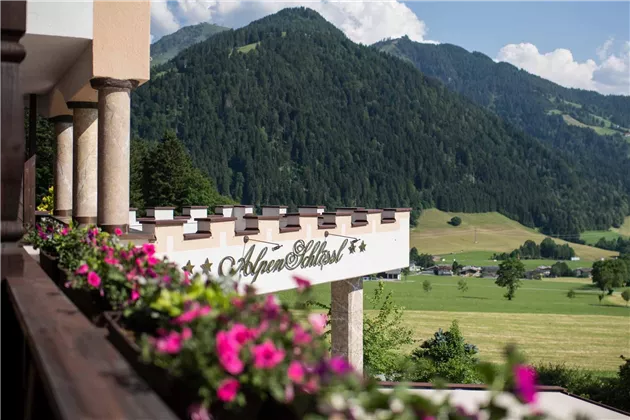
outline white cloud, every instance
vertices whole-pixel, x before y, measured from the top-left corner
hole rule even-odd
[[[371,44],[387,37],[400,37],[406,34],[412,40],[420,42],[434,42],[426,39],[427,27],[406,5],[396,0],[380,1],[381,2],[365,1],[298,0],[280,1],[260,0],[256,1],[222,0],[200,1],[180,0],[176,2],[152,2],[152,36],[157,39],[184,26],[205,22],[209,22],[234,28],[242,27],[250,22],[288,7],[305,6],[319,12],[322,16],[341,30],[353,41],[367,44]]]
[[[536,46],[530,43],[510,44],[504,46],[497,55],[496,60],[510,63],[531,73],[550,80],[563,86],[597,91],[604,94],[613,94],[630,95],[630,42],[625,42],[621,51],[615,54],[613,50],[614,39],[608,39],[597,50],[598,61],[591,59],[581,62],[575,60],[570,50],[566,49],[557,49],[548,53],[540,53]]]

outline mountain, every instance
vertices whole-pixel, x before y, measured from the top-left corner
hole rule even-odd
[[[448,44],[435,45],[416,43],[406,37],[377,43],[373,47],[409,62],[426,75],[439,79],[450,89],[461,94],[499,116],[502,120],[551,145],[554,149],[568,154],[572,162],[592,171],[589,176],[596,176],[600,168],[607,168],[610,185],[621,186],[623,191],[630,192],[630,96],[607,96],[585,90],[565,88],[503,62],[498,63],[478,52],[471,53],[460,47]]]
[[[204,41],[218,33],[229,29],[229,28],[207,23],[200,23],[200,24],[184,27],[177,31],[161,38],[151,45],[151,65],[154,66],[164,63],[173,58],[180,52],[194,44]]]
[[[551,233],[575,233],[584,229],[605,228],[621,221],[629,209],[627,191],[610,181],[607,168],[586,168],[572,156],[514,128],[489,111],[450,91],[444,84],[417,71],[413,66],[370,47],[355,44],[313,10],[301,8],[281,11],[237,30],[220,33],[181,52],[175,59],[156,68],[156,77],[132,93],[132,133],[148,141],[160,139],[166,130],[173,129],[189,150],[195,164],[212,178],[220,192],[248,204],[323,204],[329,206],[396,206],[435,207],[447,211],[479,212],[498,211],[529,226],[538,226]]]

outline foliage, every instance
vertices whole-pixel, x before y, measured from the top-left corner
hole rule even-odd
[[[538,246],[533,240],[528,240],[518,249],[514,250],[510,253],[493,254],[492,259],[500,260],[504,260],[512,258],[525,259],[542,259],[569,260],[575,256],[575,251],[568,244],[558,245],[551,238],[547,237]]]
[[[460,97],[435,80],[427,78],[403,60],[395,60],[370,47],[355,44],[311,9],[286,9],[233,31],[222,32],[181,52],[177,57],[156,69],[162,74],[132,92],[132,134],[145,139],[157,139],[168,129],[174,130],[188,149],[196,166],[214,181],[220,193],[249,204],[281,203],[292,207],[309,202],[334,207],[342,206],[436,208],[448,211],[498,211],[531,227],[541,226],[559,233],[575,233],[582,229],[598,227],[627,213],[627,196],[609,181],[609,165],[599,165],[596,170],[606,170],[606,182],[592,176],[585,165],[575,165],[566,150],[553,151],[548,145],[503,123],[495,115]],[[232,53],[236,48],[259,42],[248,54]]]
[[[452,218],[451,219],[449,223],[450,224],[455,227],[460,225],[462,222],[461,218],[456,216]]]
[[[453,261],[452,268],[451,266],[454,275],[459,275],[461,270],[464,266],[460,264],[456,261]]]
[[[410,258],[410,263],[414,264],[418,267],[429,268],[435,265],[433,260],[433,256],[429,254],[419,254],[417,248],[413,247],[410,251],[409,260]]]
[[[389,378],[396,369],[396,355],[404,345],[412,344],[412,331],[401,322],[405,308],[394,303],[392,292],[385,293],[384,282],[379,282],[378,287],[374,290],[374,294],[369,299],[370,303],[374,308],[378,308],[378,313],[373,316],[365,315],[363,327],[364,369],[370,375],[384,375]]]
[[[551,267],[550,273],[552,277],[567,277],[574,276],[574,271],[565,263],[567,262],[555,262]]]
[[[458,281],[457,286],[458,290],[462,292],[462,293],[466,293],[467,292],[469,288],[466,279],[462,278],[461,277]]]
[[[531,213],[545,234],[575,234],[582,230],[589,230],[591,225],[599,225],[603,231],[615,224],[619,225],[630,212],[630,145],[619,134],[612,136],[601,136],[591,129],[567,125],[561,115],[574,114],[579,121],[585,122],[589,119],[605,120],[630,129],[630,100],[627,96],[603,95],[590,91],[566,88],[505,63],[497,63],[480,52],[469,52],[458,46],[447,44],[436,45],[413,42],[407,37],[377,43],[374,47],[411,63],[425,75],[437,78],[450,89],[461,94],[474,103],[494,113],[506,123],[536,138],[551,148],[551,152],[564,162],[556,169],[567,174],[565,179],[575,197],[551,212],[539,215],[536,209]]]
[[[607,291],[611,292],[614,288],[620,287],[626,285],[630,285],[630,265],[626,259],[619,258],[617,259],[613,259],[601,261],[597,261],[593,264],[592,277],[592,282],[598,286],[603,291]]]
[[[506,287],[507,289],[505,296],[508,300],[512,300],[516,291],[521,284],[520,279],[525,275],[525,269],[523,263],[519,260],[513,259],[509,259],[500,263],[497,280],[494,282],[501,287]]]
[[[191,205],[205,205],[211,208],[221,204],[235,204],[232,199],[220,195],[211,181],[198,169],[194,167],[191,159],[183,144],[178,140],[173,132],[169,130],[160,143],[147,143],[137,140],[132,141],[131,159],[130,203],[137,208],[160,206],[173,206],[178,208]]]
[[[37,210],[40,211],[45,211],[51,213],[53,212],[54,208],[54,187],[50,186],[48,190],[46,195],[44,195],[41,199],[41,203],[37,206]]]
[[[54,124],[44,117],[37,116],[36,123],[36,158],[35,162],[36,168],[36,179],[35,184],[36,202],[41,202],[44,197],[49,193],[49,186],[53,185],[53,165],[54,159],[55,137]],[[24,114],[25,140],[29,138],[29,109],[26,107]]]
[[[151,65],[156,66],[162,64],[175,57],[178,53],[196,43],[204,41],[214,35],[228,29],[228,28],[204,22],[196,25],[186,26],[171,34],[164,36],[151,45]]]
[[[454,383],[476,383],[480,381],[480,377],[477,371],[478,360],[476,356],[479,352],[476,346],[465,342],[456,320],[452,324],[448,331],[438,330],[431,339],[425,341],[416,349],[411,354],[412,359],[422,367],[422,373],[416,371],[416,377],[411,380],[425,382],[439,378]]]
[[[630,289],[624,289],[626,290],[622,291],[621,296],[626,303],[627,307],[630,300]]]
[[[608,240],[603,237],[598,240],[594,245],[595,247],[608,250],[617,251],[621,253],[630,253],[630,238],[625,238],[620,236],[615,239]]]
[[[574,289],[570,289],[567,293],[567,297],[571,299],[574,299],[576,297],[576,293]]]
[[[423,282],[423,290],[427,293],[429,293],[432,289],[432,284],[430,280],[426,279]]]

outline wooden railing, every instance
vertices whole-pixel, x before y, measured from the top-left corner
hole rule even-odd
[[[107,340],[105,329],[95,327],[68,299],[65,295],[42,270],[38,263],[22,249],[23,275],[4,277],[2,283],[2,327],[4,371],[2,377],[9,380],[2,388],[3,413],[12,413],[6,418],[19,419],[56,419],[69,420],[92,419],[114,420],[129,419],[137,420],[146,419],[173,420],[177,418],[155,393],[140,379],[127,362]]]

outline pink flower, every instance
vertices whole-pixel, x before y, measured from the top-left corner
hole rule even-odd
[[[321,334],[324,332],[327,322],[327,315],[325,314],[310,314],[308,318],[309,322],[311,325],[313,329],[317,334]]]
[[[131,295],[131,301],[135,301],[139,299],[140,297],[140,295],[138,291],[134,290],[132,290]]]
[[[115,228],[115,231],[114,232],[116,236],[118,236],[122,235],[123,232],[122,231],[120,228]]]
[[[152,266],[156,265],[159,261],[158,259],[153,256],[149,256],[146,261],[148,266]]]
[[[61,231],[62,232],[60,232],[62,236],[66,236],[68,233],[68,227],[64,227]]]
[[[112,258],[106,257],[108,258],[104,258],[104,262],[110,265],[114,265],[119,264],[119,260],[114,258]]]
[[[289,403],[293,401],[294,397],[294,389],[293,384],[289,383],[285,386],[285,393],[284,398],[285,396],[285,402]]]
[[[187,311],[173,320],[174,323],[179,324],[183,324],[191,322],[198,317],[205,315],[209,313],[211,309],[207,304],[202,307],[196,302],[194,302]]]
[[[230,337],[236,341],[239,345],[243,345],[254,337],[255,332],[251,330],[244,325],[237,322],[228,333]]]
[[[240,347],[237,342],[224,331],[220,331],[216,337],[216,348],[218,355],[220,364],[222,365],[225,370],[233,375],[238,375],[244,370],[244,364],[239,358]]]
[[[101,279],[99,275],[95,272],[89,272],[87,276],[87,283],[96,288],[98,288],[99,287],[101,283]]]
[[[332,371],[337,374],[342,375],[352,371],[352,367],[351,366],[346,359],[342,357],[337,356],[329,359],[329,366]]]
[[[253,348],[254,359],[254,366],[259,369],[271,369],[283,361],[286,353],[281,349],[277,349],[272,341],[268,339],[261,344]]]
[[[230,402],[234,400],[237,394],[240,387],[240,383],[236,379],[232,378],[227,378],[220,383],[218,388],[217,393],[219,399],[225,402]]]
[[[319,385],[316,377],[313,377],[305,384],[302,387],[305,392],[310,394],[315,393],[319,389]]]
[[[280,307],[277,302],[277,299],[275,295],[267,295],[264,305],[263,309],[267,317],[271,319],[275,318],[279,313],[280,309]]]
[[[80,274],[81,275],[86,274],[89,270],[89,268],[87,264],[82,264],[75,272],[76,274]]]
[[[294,331],[293,343],[296,347],[297,346],[304,344],[309,344],[311,341],[311,335],[298,324],[294,326],[293,333]]]
[[[252,330],[253,334],[254,334],[254,338],[258,338],[259,337],[268,330],[269,326],[269,322],[267,320],[263,320],[259,326],[259,327]]]
[[[187,327],[182,330],[181,337],[183,341],[190,340],[188,339],[192,338],[192,331],[191,329]]]
[[[290,380],[294,382],[299,384],[303,382],[305,373],[304,369],[300,362],[296,361],[292,361],[289,366],[287,373]]]
[[[298,276],[293,276],[294,281],[296,282],[297,288],[299,292],[303,292],[311,287],[311,282],[308,280]]]
[[[239,309],[242,309],[244,305],[244,299],[239,297],[233,297],[231,301],[232,305]]]
[[[535,402],[536,398],[536,372],[532,367],[523,365],[517,365],[514,367],[515,385],[515,391],[520,400],[527,404]]]
[[[149,243],[145,243],[142,247],[143,252],[147,254],[148,256],[152,256],[155,252],[155,247],[154,245]]]
[[[171,331],[169,334],[164,337],[157,339],[156,345],[156,349],[158,352],[170,354],[177,354],[181,349],[183,340],[181,335],[175,331]]]
[[[191,420],[211,420],[211,418],[207,410],[203,405],[199,404],[193,404],[195,405],[191,405],[188,409],[188,413],[190,417]]]

